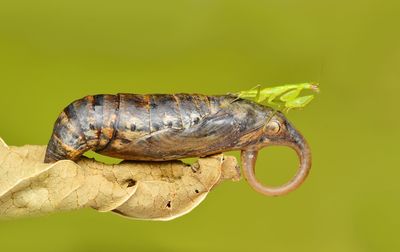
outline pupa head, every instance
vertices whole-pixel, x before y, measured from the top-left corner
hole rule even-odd
[[[311,154],[310,149],[306,141],[299,131],[294,128],[284,115],[282,112],[274,112],[268,117],[260,135],[258,143],[242,150],[242,163],[244,176],[250,185],[257,191],[265,195],[272,196],[282,195],[290,192],[296,189],[303,183],[307,176],[311,167]],[[290,181],[283,185],[276,187],[268,186],[261,183],[255,176],[255,167],[258,151],[260,149],[269,146],[274,146],[287,146],[295,150],[299,158],[299,167],[295,176]]]

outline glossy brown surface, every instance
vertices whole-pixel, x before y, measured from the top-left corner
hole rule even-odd
[[[67,106],[56,121],[52,137],[49,143],[46,155],[46,162],[67,159],[77,160],[88,149],[110,156],[130,160],[150,160],[154,161],[171,160],[193,156],[204,156],[233,149],[241,149],[256,139],[248,139],[252,132],[263,127],[272,110],[246,100],[235,100],[230,96],[211,96],[182,94],[168,95],[149,95],[119,94],[117,95],[104,95],[88,96],[74,102]]]

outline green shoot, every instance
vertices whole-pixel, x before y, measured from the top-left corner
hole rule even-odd
[[[315,92],[319,92],[319,88],[317,83],[301,83],[299,84],[289,84],[261,89],[259,85],[251,89],[246,91],[242,91],[235,94],[238,98],[248,99],[264,105],[267,105],[281,109],[285,112],[287,112],[292,109],[304,108],[308,104],[309,104],[314,97],[314,95],[300,96],[301,91],[306,90],[310,90]]]

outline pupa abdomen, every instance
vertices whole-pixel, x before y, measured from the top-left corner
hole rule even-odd
[[[115,95],[101,95],[87,96],[68,105],[59,116],[54,126],[53,132],[46,151],[45,162],[52,162],[63,159],[77,160],[88,149],[109,156],[129,160],[147,160],[156,161],[171,160],[188,157],[204,156],[229,150],[238,149],[250,143],[241,140],[241,136],[251,131],[262,127],[271,109],[248,101],[229,96],[208,96],[197,94],[155,94],[149,95],[127,94],[119,94]]]

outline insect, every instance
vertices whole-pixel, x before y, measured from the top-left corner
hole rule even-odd
[[[302,90],[311,90],[319,93],[319,88],[317,83],[301,83],[299,84],[290,84],[273,87],[269,87],[262,89],[259,85],[251,89],[246,91],[242,91],[236,94],[238,98],[250,99],[258,103],[262,104],[266,104],[272,106],[276,106],[279,108],[283,108],[284,111],[287,112],[292,109],[303,108],[313,100],[314,95],[299,96]]]
[[[297,188],[306,178],[311,166],[311,152],[305,139],[292,125],[281,112],[255,102],[231,95],[209,96],[197,94],[151,94],[147,95],[131,94],[123,94],[111,95],[101,95],[87,96],[71,103],[63,110],[56,121],[45,155],[45,162],[48,163],[63,159],[78,160],[84,152],[91,150],[104,155],[129,160],[158,161],[172,160],[190,157],[201,157],[233,150],[240,150],[244,175],[249,184],[257,191],[266,195],[274,196],[285,194]],[[255,166],[258,150],[271,145],[281,145],[293,148],[298,155],[300,162],[296,175],[287,183],[278,187],[264,185],[255,177]],[[260,96],[265,94],[260,91]]]

